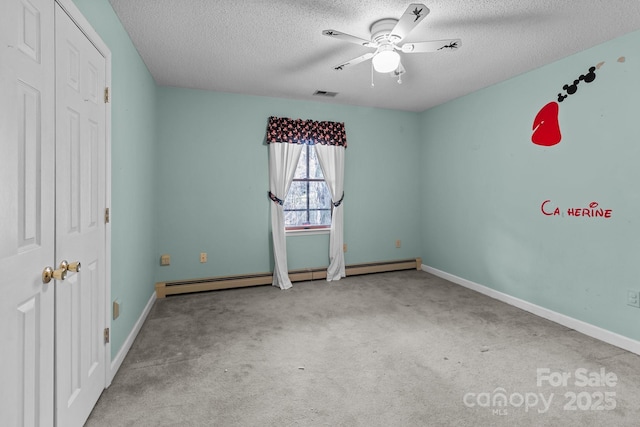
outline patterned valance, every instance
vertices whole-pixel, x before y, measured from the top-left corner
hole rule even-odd
[[[267,133],[267,143],[283,143],[306,144],[312,145],[316,144],[331,145],[347,147],[347,143],[344,123],[339,122],[319,121],[273,117],[269,118]]]

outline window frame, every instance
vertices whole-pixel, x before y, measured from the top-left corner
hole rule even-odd
[[[306,178],[293,178],[292,183],[297,182],[306,182],[306,209],[284,209],[285,214],[286,216],[286,212],[307,212],[307,218],[309,218],[311,211],[330,211],[330,216],[332,219],[334,205],[330,198],[330,205],[328,209],[311,209],[309,197],[310,183],[315,182],[323,182],[328,187],[323,173],[323,178],[310,178],[309,176],[311,155],[310,154],[310,150],[316,150],[312,146],[312,144],[305,144],[303,149],[307,150],[306,157]],[[285,223],[285,232],[299,234],[297,233],[330,231],[331,224],[321,225],[305,225],[287,226]],[[285,200],[288,194],[285,196]]]

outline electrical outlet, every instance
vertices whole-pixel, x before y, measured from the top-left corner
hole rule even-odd
[[[343,245],[343,252],[345,252],[346,254],[347,250],[347,245],[345,242]]]
[[[202,263],[206,263],[207,261],[207,253],[202,252],[201,254],[200,252],[200,262]]]
[[[162,254],[161,257],[160,263],[163,267],[164,266],[170,265],[170,255],[168,254]]]
[[[397,239],[399,240],[396,240],[395,246],[396,248],[400,248],[401,246],[401,240]]]
[[[629,289],[627,292],[627,305],[635,307],[640,308],[640,291],[633,290]]]

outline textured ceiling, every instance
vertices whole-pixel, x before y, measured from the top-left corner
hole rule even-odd
[[[544,65],[640,28],[640,0],[422,0],[431,12],[409,35],[404,41],[418,41],[460,38],[463,44],[457,51],[403,55],[402,62],[406,69],[401,86],[389,75],[375,74],[375,86],[371,88],[371,69],[369,61],[336,72],[333,67],[372,50],[364,47],[323,36],[322,29],[333,29],[369,40],[371,23],[383,18],[399,18],[411,2],[403,0],[243,0],[109,0],[155,80],[160,85],[404,110],[421,111]],[[312,96],[315,90],[339,92],[335,99]]]

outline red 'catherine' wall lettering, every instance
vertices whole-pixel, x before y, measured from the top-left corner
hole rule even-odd
[[[594,201],[590,203],[587,208],[582,207],[572,208],[568,208],[566,211],[566,215],[570,217],[604,218],[609,220],[612,216],[612,209],[604,209],[599,207],[599,203]],[[549,199],[542,202],[540,209],[545,216],[564,216],[564,215],[559,207],[552,205],[551,200]]]

